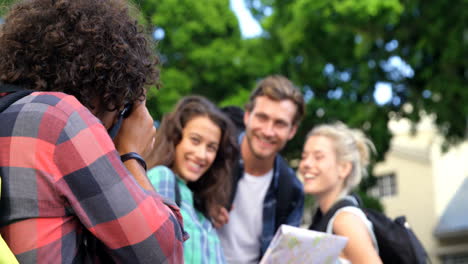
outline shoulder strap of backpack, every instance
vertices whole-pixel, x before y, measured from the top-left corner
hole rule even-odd
[[[34,92],[30,90],[26,90],[21,87],[13,85],[7,84],[0,84],[0,93],[11,93],[7,95],[0,98],[0,112],[2,112],[12,104],[18,100]]]
[[[352,201],[348,199],[342,199],[334,204],[327,212],[326,214],[322,215],[318,208],[316,213],[317,217],[314,216],[313,222],[312,223],[309,228],[309,229],[317,231],[326,232],[327,226],[332,217],[333,217],[338,210],[344,207],[349,206],[359,207],[357,204]]]
[[[0,83],[0,93],[8,92],[6,93],[13,92],[21,91],[26,90],[20,86],[16,85]]]

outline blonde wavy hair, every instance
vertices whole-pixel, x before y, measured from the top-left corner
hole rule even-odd
[[[320,125],[312,129],[307,135],[306,140],[313,136],[323,136],[332,140],[335,148],[336,157],[339,162],[350,162],[352,166],[352,169],[345,179],[344,183],[344,187],[340,196],[345,196],[352,190],[359,185],[363,177],[367,176],[368,174],[367,168],[370,162],[370,157],[371,151],[375,153],[375,147],[371,140],[367,138],[361,130],[349,128],[348,126],[341,122],[337,122],[332,124],[326,124]]]

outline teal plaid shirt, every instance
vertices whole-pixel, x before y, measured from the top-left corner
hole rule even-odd
[[[147,174],[152,184],[159,194],[175,201],[175,183],[179,185],[181,201],[180,209],[184,223],[184,229],[191,237],[183,244],[184,248],[184,259],[185,263],[194,264],[225,263],[224,254],[216,231],[209,220],[200,212],[194,208],[193,193],[181,179],[177,177],[170,169],[164,166],[158,166],[150,170]]]

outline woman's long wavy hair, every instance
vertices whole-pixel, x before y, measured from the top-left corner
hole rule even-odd
[[[127,1],[121,0],[24,0],[13,6],[0,27],[0,82],[20,85],[29,89],[41,91],[58,91],[73,95],[89,109],[94,109],[96,101],[101,109],[110,111],[121,108],[125,103],[141,100],[145,97],[145,85],[157,84],[159,77],[159,70],[155,67],[159,62],[152,49],[151,43],[135,19],[131,17]]]
[[[334,151],[339,162],[349,162],[352,166],[351,170],[343,182],[343,190],[338,198],[341,198],[347,195],[355,188],[359,185],[363,177],[367,177],[368,173],[367,168],[370,162],[371,154],[372,152],[376,152],[375,147],[371,140],[360,130],[351,128],[341,122],[337,122],[330,124],[323,124],[313,128],[306,136],[306,141],[313,136],[321,136],[329,138],[333,143],[334,147]]]
[[[222,134],[214,162],[211,166],[197,181],[188,183],[188,187],[194,192],[195,207],[200,211],[206,214],[208,209],[215,205],[220,205],[224,206],[228,204],[232,188],[232,169],[238,157],[238,146],[235,136],[235,128],[231,121],[215,105],[205,98],[200,96],[187,96],[180,100],[176,106],[174,111],[165,116],[157,133],[154,155],[156,155],[156,165],[162,165],[172,168],[175,161],[175,148],[181,142],[183,135],[183,130],[187,123],[194,118],[202,116],[207,117],[220,128]]]

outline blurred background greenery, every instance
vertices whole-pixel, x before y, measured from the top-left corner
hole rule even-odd
[[[304,92],[307,102],[307,113],[296,137],[288,144],[283,153],[289,159],[297,159],[300,155],[305,134],[315,125],[319,123],[341,120],[353,127],[361,128],[371,137],[377,148],[376,161],[382,160],[389,147],[391,136],[387,124],[390,119],[406,117],[415,123],[420,120],[421,114],[433,115],[438,129],[445,139],[444,148],[456,145],[468,137],[468,110],[468,0],[434,0],[430,1],[416,0],[243,0],[251,12],[262,28],[261,34],[248,38],[242,36],[235,13],[231,10],[229,0],[134,0],[133,4],[140,10],[138,16],[148,32],[158,41],[155,50],[163,61],[161,77],[163,86],[158,92],[154,89],[149,95],[149,108],[155,119],[160,119],[183,95],[198,94],[206,96],[221,106],[230,105],[243,106],[256,82],[267,74],[280,73],[290,78]],[[14,0],[0,0],[0,16],[5,14],[8,7]],[[372,175],[361,186],[362,192],[374,184]],[[388,95],[385,100],[381,100],[375,95],[384,92]]]

